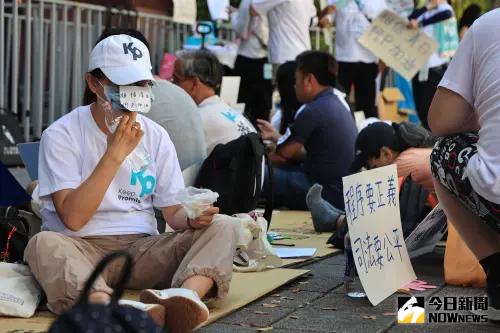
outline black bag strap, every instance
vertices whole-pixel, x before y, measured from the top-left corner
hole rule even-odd
[[[268,223],[268,230],[269,230],[273,213],[274,204],[273,187],[273,170],[270,159],[266,153],[264,156],[266,162],[266,166],[268,171],[268,190],[266,194],[266,201],[265,210],[263,216],[267,221]]]
[[[116,304],[123,294],[125,286],[131,275],[133,263],[132,258],[127,252],[123,251],[115,251],[103,258],[96,267],[92,274],[88,279],[80,296],[76,304],[84,304],[88,303],[88,297],[91,289],[97,279],[102,273],[107,266],[113,261],[121,257],[123,257],[125,260],[120,276],[120,278],[117,284],[114,288],[114,292],[111,296],[111,303]]]

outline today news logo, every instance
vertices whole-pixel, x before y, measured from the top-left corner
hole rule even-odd
[[[425,301],[425,297],[398,296],[398,324],[424,324],[426,321],[426,308],[428,314],[427,319],[427,323],[480,323],[489,321],[486,312],[488,309],[488,297],[452,297],[440,297],[434,296],[430,298],[426,307]]]

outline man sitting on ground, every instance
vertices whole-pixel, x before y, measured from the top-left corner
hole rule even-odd
[[[335,71],[335,61],[333,57],[326,53],[315,51],[307,51],[297,57],[296,81],[295,86],[297,99],[301,102],[306,104],[298,111],[293,124],[288,135],[283,136],[271,126],[269,122],[258,120],[264,139],[272,140],[278,144],[276,152],[271,155],[271,160],[275,166],[274,173],[274,198],[276,206],[286,206],[291,209],[306,209],[306,193],[315,181],[324,187],[324,196],[326,200],[336,207],[343,209],[344,205],[342,182],[342,177],[349,175],[349,169],[354,159],[354,143],[357,133],[357,129],[351,113],[334,93],[332,89],[336,82]]]
[[[186,91],[193,99],[198,106],[198,109],[202,119],[206,142],[206,150],[208,156],[210,154],[217,144],[225,144],[238,138],[243,135],[256,131],[253,125],[240,112],[236,111],[227,105],[216,93],[220,86],[222,79],[222,66],[216,57],[210,52],[206,50],[198,50],[194,51],[183,51],[179,52],[178,57],[175,63],[175,68],[173,78],[173,82]]]

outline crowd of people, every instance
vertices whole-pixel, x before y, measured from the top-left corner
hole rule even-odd
[[[377,80],[381,67],[376,56],[359,44],[358,39],[378,14],[390,6],[383,0],[356,0],[337,8],[334,0],[318,14],[312,0],[243,0],[231,15],[232,25],[240,40],[234,72],[241,77],[239,100],[247,105],[244,114],[233,109],[218,96],[224,72],[217,57],[206,49],[178,51],[171,83],[152,76],[148,42],[140,32],[130,29],[107,29],[91,51],[84,104],[62,117],[45,130],[40,143],[39,190],[43,230],[30,240],[24,257],[45,292],[49,309],[58,314],[75,304],[89,273],[105,253],[126,248],[137,266],[127,287],[143,290],[140,302],[127,304],[147,310],[157,323],[173,332],[188,332],[207,320],[209,311],[203,301],[228,295],[235,247],[233,225],[213,220],[219,209],[211,206],[198,217],[191,220],[175,195],[186,187],[182,171],[201,164],[218,146],[252,133],[260,133],[274,169],[266,174],[263,191],[273,191],[275,207],[312,211],[315,230],[334,233],[333,243],[342,248],[347,234],[342,178],[360,171],[396,164],[401,185],[410,181],[422,207],[434,207],[438,201],[486,272],[491,319],[500,318],[500,213],[500,163],[496,141],[500,87],[495,76],[500,70],[496,62],[500,45],[492,32],[500,28],[500,10],[494,10],[475,21],[469,18],[461,25],[462,41],[453,58],[438,49],[410,83],[421,124],[375,122],[359,131],[351,111],[362,110],[367,118],[377,117]],[[453,9],[446,0],[429,0],[424,7],[405,12],[409,29],[421,29],[434,39],[438,24],[455,22]],[[326,25],[336,23],[336,55],[311,50],[309,27],[314,24]],[[95,303],[108,303],[118,272],[112,265],[92,288],[90,298]],[[426,212],[402,215],[404,235],[408,235]],[[159,234],[154,209],[158,209],[174,232]],[[275,87],[281,98],[279,113],[272,106],[272,94]],[[139,107],[126,98],[144,95]],[[143,163],[139,169],[134,168],[131,155]]]

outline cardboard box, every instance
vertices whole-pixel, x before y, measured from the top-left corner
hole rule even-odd
[[[382,92],[379,96],[380,99],[378,104],[379,118],[382,120],[387,120],[398,123],[404,121],[408,121],[408,114],[407,110],[398,110],[398,102],[406,100],[398,88],[384,88]]]

